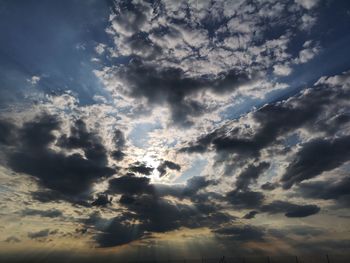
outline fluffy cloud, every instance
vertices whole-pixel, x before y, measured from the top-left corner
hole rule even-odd
[[[123,62],[110,64],[101,70],[95,71],[97,75],[117,99],[123,96],[141,101],[146,100],[148,104],[165,106],[170,109],[170,118],[172,123],[187,126],[195,124],[192,119],[209,114],[217,109],[198,97],[208,90],[213,92],[214,96],[223,95],[237,96],[241,92],[249,92],[249,87],[255,81],[272,70],[278,76],[286,76],[292,73],[294,64],[306,63],[316,55],[319,49],[312,46],[290,52],[288,48],[294,36],[290,32],[290,27],[297,24],[308,15],[306,11],[301,9],[292,1],[284,1],[280,3],[274,3],[270,1],[240,1],[234,4],[217,1],[204,1],[200,3],[181,1],[176,5],[168,1],[150,2],[131,1],[127,3],[116,1],[113,6],[113,13],[110,18],[110,25],[107,30],[114,42],[108,49],[111,57],[124,57]],[[265,88],[261,86],[258,92],[251,93],[254,96],[263,97],[270,92],[272,84]],[[309,23],[303,22],[309,28],[313,25],[308,18]],[[281,33],[274,37],[275,28]],[[314,6],[307,3],[307,7]]]

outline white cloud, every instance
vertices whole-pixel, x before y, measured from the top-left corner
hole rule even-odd
[[[39,76],[33,75],[35,76],[33,76],[29,79],[26,80],[30,83],[31,83],[31,85],[35,86],[35,85],[39,84],[38,83],[41,79],[41,77]]]
[[[317,6],[319,2],[319,0],[295,0],[296,3],[300,5],[306,9],[311,9]]]
[[[102,43],[100,43],[95,47],[95,51],[100,55],[104,53],[105,51],[106,45]]]
[[[306,31],[311,29],[316,23],[317,19],[315,16],[312,16],[308,14],[304,14],[301,18],[300,27],[301,30],[306,30]]]
[[[283,64],[285,65],[281,64],[278,64],[273,66],[273,71],[275,75],[282,76],[287,76],[291,74],[292,73],[292,69],[289,65]]]
[[[298,56],[294,61],[295,64],[302,64],[307,62],[314,58],[321,50],[321,49],[317,44],[313,46],[311,41],[306,41],[303,46],[303,47],[307,47],[300,51]]]

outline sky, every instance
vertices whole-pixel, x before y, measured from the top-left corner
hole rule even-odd
[[[345,254],[350,247],[350,2],[346,0],[143,0],[62,0],[58,1],[26,0],[1,0],[0,8],[0,257],[25,258],[29,256],[48,258],[83,256],[90,258],[96,256],[124,260],[176,259],[244,255]]]

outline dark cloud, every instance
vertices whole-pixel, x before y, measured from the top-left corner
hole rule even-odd
[[[265,232],[264,230],[259,228],[248,225],[243,225],[245,226],[230,226],[217,229],[213,231],[220,238],[224,237],[225,238],[234,241],[242,242],[253,241],[262,241],[264,240]]]
[[[65,200],[67,197],[63,194],[57,191],[44,189],[46,190],[41,189],[33,192],[31,192],[31,194],[33,199],[43,203],[54,202],[60,202],[60,200]],[[72,199],[71,201],[73,201]]]
[[[188,180],[187,181],[186,186],[184,189],[183,194],[186,196],[190,196],[195,194],[200,190],[206,188],[206,187],[211,185],[215,185],[217,182],[213,180],[208,180],[203,176],[194,176]]]
[[[132,195],[148,194],[153,196],[159,198],[167,196],[172,196],[181,199],[188,198],[193,200],[200,197],[198,193],[201,190],[211,185],[215,185],[217,182],[212,180],[208,180],[202,176],[195,176],[188,180],[185,185],[177,185],[155,184],[150,184],[150,178],[146,177],[139,177],[131,173],[126,173],[128,174],[109,180],[109,184],[108,193],[115,193],[125,195],[121,200],[127,202],[133,200]]]
[[[22,241],[18,238],[14,236],[11,236],[7,237],[4,241],[4,242],[11,243],[18,243]]]
[[[212,204],[198,204],[190,205],[179,203],[165,199],[156,195],[150,194],[139,194],[137,195],[122,195],[119,202],[126,210],[120,216],[110,219],[103,219],[99,213],[94,213],[88,218],[81,221],[86,227],[97,229],[99,231],[94,237],[99,246],[104,247],[116,246],[132,242],[132,241],[142,239],[156,232],[161,233],[170,231],[184,227],[191,228],[205,227],[214,228],[222,224],[234,221],[235,218],[225,213],[219,211],[220,208]]]
[[[329,200],[337,200],[338,204],[344,205],[346,206],[350,206],[350,202],[346,202],[346,200],[349,200],[350,194],[350,177],[345,177],[338,180],[333,180],[335,179],[323,181],[306,182],[299,184],[299,188],[297,190],[298,194],[305,198],[309,198]]]
[[[255,218],[255,216],[260,212],[256,211],[253,211],[255,210],[249,212],[242,217],[245,219],[251,219]]]
[[[86,158],[104,167],[107,163],[107,153],[105,148],[101,142],[101,138],[99,138],[94,132],[89,132],[83,120],[77,119],[71,129],[70,136],[65,135],[61,136],[58,140],[57,145],[63,148],[70,149],[82,149],[84,152]]]
[[[206,227],[214,227],[220,224],[234,220],[233,217],[225,213],[219,212],[215,206],[209,207],[209,205],[204,206],[188,205],[171,201],[151,195],[143,195],[134,198],[126,202],[122,203],[127,206],[128,210],[134,213],[135,219],[141,222],[142,227],[147,231],[152,232],[165,232],[177,229],[183,227],[191,228]]]
[[[119,150],[116,150],[111,152],[111,157],[117,161],[120,161],[124,159],[125,155],[125,153],[123,153],[123,152]]]
[[[313,140],[302,145],[302,148],[299,150],[294,159],[289,165],[281,180],[285,189],[290,188],[294,184],[315,177],[323,172],[332,170],[338,167],[348,160],[350,159],[350,136],[346,136],[330,140],[320,139]]]
[[[197,142],[191,144],[180,151],[184,152],[202,152],[207,150],[210,145],[218,152],[222,151],[226,152],[235,153],[245,156],[258,157],[260,153],[260,150],[268,146],[275,141],[277,137],[288,132],[300,127],[307,122],[315,118],[318,112],[316,108],[317,106],[306,108],[302,105],[298,107],[291,107],[286,103],[281,102],[274,104],[269,104],[264,106],[252,114],[254,120],[258,123],[260,128],[256,130],[253,134],[247,134],[244,138],[241,134],[245,134],[249,132],[245,130],[244,126],[233,129],[229,127],[231,129],[230,133],[226,133],[227,126],[224,126],[198,139]],[[231,123],[236,126],[236,121]]]
[[[100,179],[113,174],[115,170],[106,166],[107,158],[106,152],[97,135],[88,133],[85,124],[80,120],[76,122],[71,131],[71,136],[61,136],[58,141],[59,146],[69,149],[81,149],[85,152],[85,157],[78,153],[68,154],[61,152],[54,151],[50,147],[55,141],[54,131],[60,131],[60,123],[57,117],[45,114],[25,123],[16,131],[18,139],[13,143],[14,149],[7,153],[7,165],[15,171],[28,174],[38,178],[42,186],[54,190],[47,195],[39,197],[48,200],[49,195],[51,199],[55,199],[54,193],[58,193],[56,199],[73,199],[86,192],[90,189],[93,183]]]
[[[43,238],[45,238],[49,236],[49,235],[53,235],[57,234],[58,230],[57,230],[43,229],[45,230],[41,230],[37,232],[29,232],[27,236],[32,239]]]
[[[114,160],[120,161],[124,159],[125,155],[125,154],[123,151],[125,147],[126,141],[124,135],[122,131],[118,129],[116,129],[114,133],[114,137],[113,140],[115,144],[116,150],[112,151],[111,155]]]
[[[128,87],[128,95],[137,98],[146,98],[150,104],[168,104],[171,110],[173,122],[182,125],[191,125],[192,123],[187,117],[200,115],[206,110],[204,105],[189,96],[203,89],[209,89],[217,93],[222,93],[234,90],[241,85],[250,81],[250,76],[245,73],[233,70],[227,72],[223,72],[214,77],[207,76],[193,77],[186,76],[182,69],[167,67],[159,68],[152,64],[143,63],[140,59],[134,59],[129,64],[120,67],[116,73],[119,79],[124,82],[126,87]]]
[[[145,234],[140,228],[139,230],[139,226],[140,225],[126,222],[122,218],[117,217],[110,220],[108,220],[104,227],[97,229],[102,232],[93,237],[100,247],[111,247],[126,244],[138,239],[142,238]]]
[[[261,207],[260,211],[265,212],[272,214],[283,213],[287,217],[305,217],[310,216],[316,214],[320,211],[320,207],[316,205],[299,205],[291,203],[285,201],[281,201],[277,200],[278,201],[273,201],[272,203],[265,205]]]
[[[320,207],[319,207],[315,205],[303,205],[305,206],[300,206],[296,207],[293,209],[288,209],[289,211],[285,213],[285,216],[288,217],[307,217],[316,214],[320,211]]]
[[[106,194],[98,194],[96,199],[90,204],[93,206],[106,206],[112,202],[112,197],[108,197],[108,195]]]
[[[154,169],[153,167],[150,167],[143,163],[138,162],[133,165],[129,167],[129,170],[134,173],[139,173],[145,175],[151,175]]]
[[[221,207],[211,202],[206,198],[202,198],[199,192],[209,186],[217,182],[208,180],[204,177],[196,176],[188,180],[186,185],[173,185],[175,186],[156,184],[151,184],[149,177],[138,177],[131,173],[110,180],[108,192],[113,193],[121,194],[120,204],[127,209],[123,215],[127,221],[135,221],[139,222],[137,228],[140,233],[166,232],[185,227],[189,228],[208,227],[216,227],[220,224],[235,220],[235,218],[227,214],[220,211]],[[184,198],[192,200],[193,204],[186,204],[180,203],[176,200]],[[169,196],[177,198],[171,201],[165,198]]]
[[[269,191],[271,191],[277,188],[278,186],[278,184],[274,183],[266,182],[268,183],[263,183],[265,184],[261,185],[261,189]]]
[[[270,167],[270,164],[266,162],[262,162],[256,165],[255,164],[251,164],[238,175],[236,182],[236,188],[244,190],[248,189],[249,185],[254,182],[256,182],[257,178],[265,171]]]
[[[346,111],[346,99],[350,97],[349,92],[341,87],[336,88],[323,85],[318,85],[309,90],[287,100],[265,105],[251,114],[252,120],[257,124],[255,129],[245,124],[241,124],[240,120],[232,121],[207,134],[201,136],[194,142],[190,142],[179,151],[191,153],[196,152],[203,152],[213,150],[217,152],[232,153],[238,154],[239,156],[256,158],[260,156],[260,151],[272,145],[282,143],[279,138],[300,128],[304,128],[313,131],[329,133],[333,126],[336,130],[338,126],[333,122],[329,122],[325,116],[331,118],[335,115],[339,115],[340,108],[333,109],[333,105],[344,105],[341,110]],[[347,118],[341,118],[346,124]]]
[[[109,180],[109,191],[112,193],[131,195],[146,193],[151,193],[155,190],[154,189],[152,185],[150,185],[150,179],[146,177],[138,177],[131,173],[129,173],[125,175],[120,177]]]
[[[165,232],[173,230],[182,227],[189,227],[193,228],[197,223],[194,218],[196,211],[189,206],[180,204],[176,204],[167,200],[148,195],[144,195],[135,199],[135,201],[129,205],[128,204],[128,209],[136,214],[138,219],[142,222],[143,227],[148,231],[155,232]]]
[[[26,216],[38,216],[52,218],[62,217],[63,215],[62,211],[61,211],[57,209],[42,210],[32,209],[27,208],[21,212],[21,215]]]
[[[239,209],[248,209],[255,208],[259,207],[262,203],[264,199],[264,195],[260,192],[250,191],[251,190],[244,191],[238,190],[234,190],[232,191],[227,193],[226,195],[227,201],[235,207]]]
[[[14,131],[16,130],[16,126],[12,123],[11,122],[6,120],[0,119],[0,144],[8,145],[12,143],[15,138],[14,137]]]
[[[178,164],[171,161],[165,160],[157,167],[157,171],[158,170],[160,174],[159,176],[161,177],[165,175],[166,173],[166,169],[174,170],[179,171],[181,170],[181,166]]]

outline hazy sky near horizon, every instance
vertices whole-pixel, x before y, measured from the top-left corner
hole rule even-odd
[[[49,255],[60,253],[107,255],[137,259],[174,258],[245,254],[266,254],[345,253],[350,247],[350,2],[345,0],[188,0],[184,1],[162,0],[85,0],[35,1],[1,0],[0,8],[0,253],[35,253]]]

